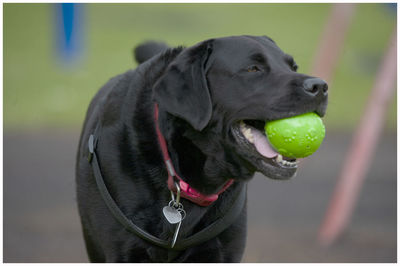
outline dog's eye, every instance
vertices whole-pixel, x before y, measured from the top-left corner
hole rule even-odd
[[[255,65],[251,66],[247,68],[247,72],[257,72],[261,71],[259,67]]]

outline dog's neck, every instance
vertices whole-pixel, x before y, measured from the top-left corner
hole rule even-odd
[[[180,195],[198,205],[203,206],[208,206],[218,199],[219,195],[232,185],[233,179],[228,180],[224,185],[222,189],[217,192],[213,194],[207,195],[201,193],[192,187],[179,176],[176,172],[170,157],[166,141],[160,130],[159,125],[159,110],[157,102],[154,107],[154,118],[156,131],[158,140],[162,153],[165,164],[168,171],[168,188],[175,193],[179,190]]]
[[[174,168],[177,173],[183,180],[200,193],[207,195],[219,193],[225,186],[229,180],[226,176],[210,175],[209,173],[215,171],[209,171],[207,168],[207,162],[209,158],[193,143],[193,141],[186,137],[185,131],[188,130],[185,122],[172,116],[161,109],[159,116],[159,124],[161,133],[165,139],[168,151]]]

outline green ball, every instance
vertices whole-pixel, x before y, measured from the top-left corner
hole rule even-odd
[[[325,136],[325,127],[320,117],[314,112],[309,113],[282,119],[267,122],[265,125],[265,132],[272,147],[283,156],[291,158],[303,158],[311,155],[319,148]]]

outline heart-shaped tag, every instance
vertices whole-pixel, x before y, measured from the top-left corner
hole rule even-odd
[[[170,206],[165,206],[163,209],[163,213],[165,217],[168,221],[170,224],[174,224],[178,223],[182,220],[182,216],[180,212],[176,209]]]

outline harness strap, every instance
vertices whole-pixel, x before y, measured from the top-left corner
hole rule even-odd
[[[113,199],[108,190],[104,182],[96,151],[99,138],[98,132],[100,127],[98,123],[96,127],[94,134],[90,135],[88,145],[89,151],[89,155],[88,159],[92,166],[93,171],[98,189],[106,205],[116,220],[130,232],[150,243],[163,248],[170,250],[182,251],[193,246],[196,246],[213,238],[230,226],[237,218],[243,209],[245,203],[246,191],[246,184],[241,185],[240,190],[227,213],[205,228],[191,236],[177,242],[173,248],[171,248],[170,241],[164,240],[156,237],[138,227],[127,217],[124,214]]]

